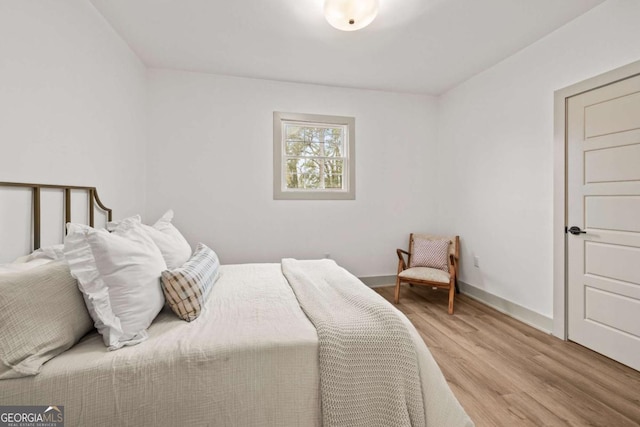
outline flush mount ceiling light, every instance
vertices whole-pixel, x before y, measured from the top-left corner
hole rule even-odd
[[[334,27],[340,30],[347,31],[354,31],[365,27],[371,23],[377,15],[378,11],[378,0],[325,0],[324,7],[324,13],[327,21]]]

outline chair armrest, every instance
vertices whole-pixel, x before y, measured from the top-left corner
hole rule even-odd
[[[450,259],[449,269],[450,277],[453,279],[455,279],[456,272],[457,268],[456,263],[456,257],[452,254],[451,253],[449,257]]]
[[[407,255],[407,258],[410,254],[406,251],[401,249],[397,249],[396,251],[399,259],[398,268],[398,274],[407,268],[405,260],[403,254]]]

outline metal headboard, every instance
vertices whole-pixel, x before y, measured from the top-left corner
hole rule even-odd
[[[88,196],[89,226],[94,227],[94,204],[107,214],[107,220],[112,222],[112,209],[106,207],[101,201],[95,187],[43,184],[0,182],[0,187],[19,187],[32,189],[32,206],[33,228],[33,249],[39,249],[41,236],[41,188],[64,190],[65,216],[65,224],[71,221],[71,194],[72,190],[82,190],[86,192]]]

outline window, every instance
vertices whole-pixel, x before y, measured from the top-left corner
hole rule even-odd
[[[351,117],[332,116],[274,112],[274,199],[334,200],[339,199],[355,199],[355,119]]]

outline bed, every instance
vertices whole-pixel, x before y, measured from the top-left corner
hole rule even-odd
[[[65,426],[126,426],[224,426],[421,425],[451,427],[473,425],[451,391],[424,342],[406,317],[356,278],[331,260],[313,261],[283,260],[283,263],[223,265],[199,317],[188,323],[180,319],[166,306],[149,327],[147,341],[108,352],[98,332],[90,332],[71,348],[46,362],[37,375],[0,381],[0,405],[63,405],[65,410]],[[411,374],[418,384],[420,419],[367,419],[367,414],[351,414],[348,406],[331,411],[330,398],[346,401],[363,390],[357,379],[380,375],[384,384],[410,372],[409,368],[383,362],[383,369],[358,377],[358,370],[366,372],[378,357],[376,349],[384,345],[365,338],[357,346],[366,346],[365,358],[347,357],[348,371],[336,376],[329,365],[343,349],[344,341],[331,342],[332,326],[327,329],[327,318],[341,317],[329,307],[338,307],[348,300],[367,302],[357,316],[379,315],[371,312],[369,300],[379,305],[387,317],[378,317],[402,326],[394,335],[406,335],[415,354],[416,372]],[[396,396],[372,395],[368,404],[375,409]],[[362,332],[363,322],[351,322],[359,337],[376,337],[375,332]],[[93,203],[98,192],[91,188],[90,197]],[[339,383],[330,390],[328,378]]]

